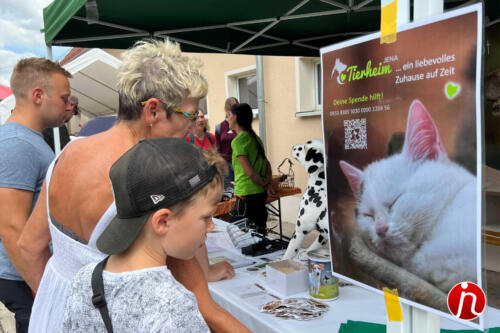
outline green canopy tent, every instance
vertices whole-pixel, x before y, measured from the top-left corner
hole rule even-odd
[[[44,25],[45,41],[47,45],[128,49],[135,41],[146,38],[169,38],[180,43],[185,52],[211,52],[264,55],[299,56],[318,56],[321,47],[378,30],[380,26],[380,0],[240,0],[236,1],[218,0],[186,0],[180,1],[146,0],[141,1],[129,0],[116,1],[110,0],[54,0],[44,11]],[[496,0],[485,0],[486,22],[498,21],[500,17],[500,2]],[[444,10],[449,9],[476,1],[454,0],[444,0]]]
[[[45,42],[51,55],[51,46],[63,46],[125,49],[130,47],[138,40],[149,38],[168,39],[180,43],[184,52],[196,52],[244,54],[257,55],[257,83],[261,137],[265,146],[265,119],[262,77],[262,55],[291,56],[318,56],[321,47],[379,30],[380,26],[380,0],[191,0],[174,1],[164,0],[124,0],[120,1],[108,0],[55,0],[43,10]],[[500,20],[500,0],[485,0],[486,22],[491,24]],[[463,0],[442,0],[446,10],[474,2]],[[435,1],[433,0],[409,0],[411,5],[417,1]]]

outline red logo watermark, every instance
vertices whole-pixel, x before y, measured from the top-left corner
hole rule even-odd
[[[485,308],[486,304],[486,298],[484,292],[477,284],[470,282],[462,282],[455,285],[448,294],[447,303],[449,310],[455,317],[466,320],[471,320],[476,318],[481,315]]]

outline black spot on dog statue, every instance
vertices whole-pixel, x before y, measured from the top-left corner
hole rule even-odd
[[[301,200],[296,225],[295,232],[289,244],[283,259],[288,259],[293,257],[297,254],[305,236],[311,231],[315,229],[319,231],[318,237],[306,251],[311,251],[317,249],[326,244],[326,240],[328,240],[328,229],[326,201],[326,193],[324,183],[324,168],[323,143],[319,140],[313,140],[303,144],[295,145],[292,149],[292,155],[305,169],[309,175],[307,187]]]

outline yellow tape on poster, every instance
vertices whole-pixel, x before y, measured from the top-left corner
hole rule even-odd
[[[397,25],[397,0],[381,0],[381,37],[380,42],[381,44],[388,43],[392,43],[396,41]]]
[[[388,320],[391,321],[401,322],[403,320],[402,311],[400,303],[397,289],[391,289],[384,287],[383,289],[385,300],[387,312]]]

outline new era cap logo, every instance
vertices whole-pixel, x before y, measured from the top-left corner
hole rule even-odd
[[[151,195],[150,197],[155,205],[156,204],[157,204],[165,199],[165,196],[163,195]]]
[[[193,187],[194,187],[201,181],[199,175],[197,175],[195,176],[190,179],[189,178],[189,182],[192,188]]]

